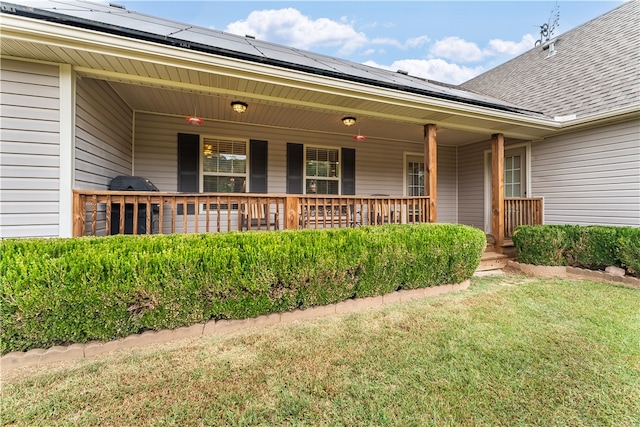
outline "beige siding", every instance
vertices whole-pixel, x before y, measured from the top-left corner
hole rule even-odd
[[[44,237],[59,236],[59,180],[60,156],[59,67],[41,64],[3,59],[0,63],[0,88],[2,100],[0,111],[1,128],[0,133],[0,237]]]
[[[119,175],[130,175],[132,167],[132,128],[133,112],[116,94],[106,82],[90,79],[78,79],[76,86],[76,140],[75,153],[76,157],[75,188],[84,189],[107,189],[111,179]]]
[[[591,224],[640,226],[640,120],[633,121],[552,138],[532,145],[532,168],[531,175],[533,196],[544,196],[544,221],[549,224]]]

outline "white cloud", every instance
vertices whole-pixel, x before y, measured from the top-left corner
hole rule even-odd
[[[360,49],[371,45],[384,46],[389,46],[399,49],[417,48],[431,40],[426,35],[409,39],[404,43],[394,38],[382,37],[370,39],[365,33],[357,31],[351,22],[345,17],[341,17],[339,21],[323,18],[313,19],[294,8],[277,9],[252,11],[246,19],[230,23],[224,31],[240,35],[252,35],[258,39],[306,50],[312,50],[318,47],[337,47],[339,54],[348,55]],[[369,24],[369,28],[375,28],[377,24]],[[371,47],[365,51],[371,53]]]
[[[429,42],[431,39],[427,36],[418,36],[420,37],[411,38],[406,41],[406,46],[410,48],[416,48],[421,46]]]
[[[428,57],[424,59],[411,59],[397,60],[389,66],[380,65],[372,60],[365,63],[369,65],[394,71],[401,69],[414,76],[454,84],[462,83],[486,70],[488,58],[519,54],[533,47],[536,38],[529,34],[523,36],[520,41],[513,41],[497,39],[490,40],[485,47],[456,36],[447,37],[434,42],[426,35],[409,38],[403,42],[391,37],[369,38],[366,33],[356,30],[353,22],[344,16],[337,20],[322,18],[313,19],[294,8],[277,9],[253,11],[244,19],[229,24],[224,31],[241,35],[252,35],[259,39],[305,50],[318,51],[324,48],[331,48],[339,55],[350,57],[356,52],[360,55],[372,57],[386,53],[386,48],[406,51],[428,49]],[[382,24],[372,23],[368,28],[375,28]],[[424,52],[417,52],[414,57],[424,56]],[[470,63],[476,63],[476,66],[464,66]]]
[[[476,76],[485,71],[481,65],[473,68],[447,62],[442,59],[429,59],[425,60],[419,59],[407,59],[403,60],[395,61],[389,66],[380,65],[372,61],[368,61],[363,64],[393,71],[402,70],[407,71],[409,75],[451,84],[459,84],[468,80]]]
[[[277,10],[264,10],[251,12],[247,19],[230,23],[225,31],[241,35],[252,35],[259,39],[307,50],[311,50],[312,46],[340,46],[340,53],[350,53],[367,44],[368,40],[365,34],[356,31],[353,26],[344,20],[337,22],[326,18],[312,19],[293,8],[286,8]]]
[[[441,40],[436,41],[430,50],[430,53],[434,56],[443,58],[458,62],[475,62],[480,61],[486,57],[486,52],[480,49],[476,43],[470,42],[455,36],[451,36]]]
[[[402,43],[395,39],[391,38],[375,38],[371,40],[372,44],[389,46],[393,46],[400,49],[404,49],[404,45]]]
[[[530,34],[525,34],[519,42],[497,39],[490,40],[487,47],[481,49],[477,44],[454,36],[436,41],[430,50],[430,54],[434,57],[438,57],[461,63],[478,62],[482,61],[490,57],[504,54],[513,56],[524,52],[532,48],[535,42],[535,37]]]
[[[530,49],[534,46],[536,39],[533,35],[529,34],[525,34],[522,38],[520,42],[507,41],[499,39],[493,39],[489,41],[489,46],[492,52],[494,52],[497,54],[502,54],[517,55],[526,51]]]

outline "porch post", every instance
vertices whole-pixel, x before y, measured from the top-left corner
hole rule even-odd
[[[498,252],[502,252],[502,245],[504,242],[504,138],[503,134],[494,134],[491,139],[492,143],[492,152],[491,150],[492,159],[492,231],[495,241],[495,247]]]
[[[435,124],[428,124],[424,126],[424,159],[425,169],[424,194],[429,197],[429,214],[428,219],[430,223],[435,223],[436,221],[437,178],[437,149],[436,126]]]
[[[285,204],[284,208],[285,210],[285,214],[284,229],[299,229],[299,211],[300,201],[298,197],[290,196],[285,197]]]

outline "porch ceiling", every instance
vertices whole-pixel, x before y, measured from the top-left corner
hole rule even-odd
[[[385,120],[373,117],[355,114],[350,109],[327,111],[275,102],[268,103],[255,99],[249,95],[238,98],[211,95],[175,90],[170,90],[115,82],[111,82],[111,86],[134,111],[183,116],[196,114],[206,120],[214,120],[287,129],[302,129],[319,133],[342,134],[350,136],[359,132],[375,139],[412,142],[423,144],[423,127],[416,124]],[[480,132],[473,132],[440,127],[438,135],[438,144],[452,146],[463,145],[488,139],[490,135]],[[234,113],[230,106],[231,100],[241,100],[249,104],[247,112],[243,114]],[[357,115],[357,123],[352,128],[342,125],[341,118],[347,115]]]
[[[87,30],[59,26],[57,32],[50,29],[55,26],[9,16],[4,17],[1,50],[3,57],[27,58],[54,63],[72,64],[79,78],[94,78],[108,81],[132,110],[184,116],[193,114],[196,107],[198,115],[212,120],[233,121],[289,129],[300,129],[351,135],[359,130],[367,136],[384,139],[423,142],[423,124],[434,123],[439,127],[438,144],[456,146],[486,140],[494,133],[504,133],[507,137],[533,140],[542,138],[558,128],[550,120],[512,113],[352,82],[212,55],[97,33]],[[241,115],[232,112],[229,105],[235,98],[250,104],[249,111]],[[339,119],[346,115],[357,116],[358,122],[354,128],[346,128]]]

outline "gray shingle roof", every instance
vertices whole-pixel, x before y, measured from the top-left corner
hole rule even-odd
[[[575,114],[579,117],[594,113],[601,113],[640,103],[640,1],[632,0],[603,15],[557,37],[555,44],[556,55],[547,57],[549,51],[539,46],[491,70],[464,83],[459,87],[504,100],[529,109],[540,111],[550,116],[563,116]]]

